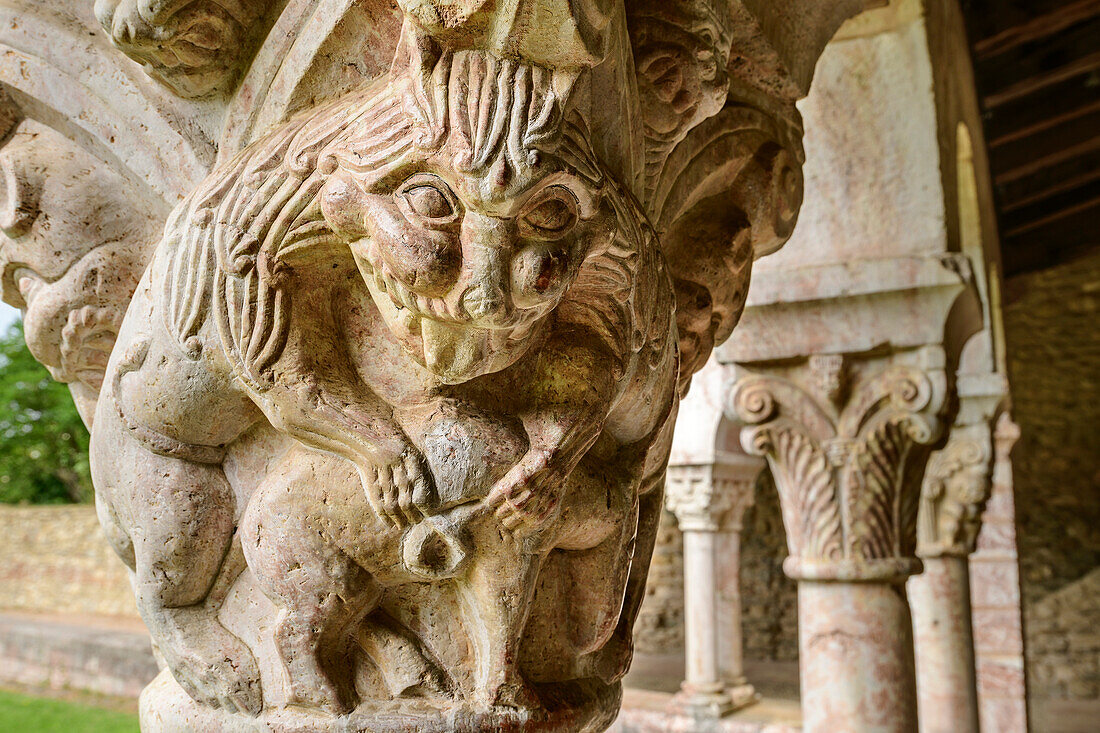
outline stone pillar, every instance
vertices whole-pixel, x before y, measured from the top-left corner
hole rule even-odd
[[[922,556],[925,571],[909,581],[916,643],[921,733],[954,731],[974,733],[978,730],[977,699],[968,570],[966,556],[944,555]]]
[[[741,369],[730,398],[732,415],[746,425],[741,438],[747,451],[767,456],[779,492],[790,552],[783,569],[799,583],[801,692],[805,731],[849,731],[916,732],[916,699],[911,622],[904,582],[922,566],[914,553],[919,486],[930,447],[940,433],[939,414],[944,403],[946,382],[942,349],[927,347],[885,357],[853,359],[838,355],[814,355],[795,365],[774,365],[764,374]]]
[[[716,718],[754,702],[758,698],[743,673],[739,572],[740,536],[744,512],[752,504],[755,479],[763,467],[763,462],[750,456],[735,456],[724,462],[701,465],[671,465],[666,474],[666,505],[675,516],[683,534],[684,552],[685,634],[686,677],[681,688],[685,703],[697,715]]]
[[[981,511],[989,495],[991,450],[988,426],[971,426],[955,431],[946,447],[932,455],[923,487],[918,530],[918,554],[924,562],[924,573],[909,580],[915,631],[922,733],[976,732],[979,728],[972,621],[971,614],[968,556],[973,551],[980,524]]]
[[[969,557],[972,614],[975,631],[975,650],[981,729],[985,731],[1024,731],[1028,725],[1025,688],[1023,643],[1012,470],[1010,453],[1021,432],[1006,411],[997,419],[993,435],[994,455],[991,495],[985,509],[975,552]]]
[[[970,585],[969,557],[975,550],[985,504],[990,496],[994,450],[992,430],[995,415],[1007,391],[1004,377],[993,372],[975,373],[966,367],[989,364],[985,331],[965,348],[958,378],[959,411],[945,446],[931,456],[922,488],[918,522],[917,550],[926,570],[908,582],[914,621],[921,733],[976,732],[980,729]]]

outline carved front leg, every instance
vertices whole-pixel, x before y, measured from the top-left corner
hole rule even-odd
[[[278,384],[263,396],[262,401],[273,424],[309,446],[336,453],[356,464],[371,509],[378,518],[392,527],[401,528],[419,521],[435,506],[436,498],[433,478],[421,454],[395,422],[391,408],[367,390],[350,397],[334,393],[329,386],[311,376],[295,387]]]
[[[559,509],[567,478],[601,433],[614,397],[615,385],[612,380],[610,358],[601,350],[585,348],[573,333],[570,345],[547,346],[539,355],[530,387],[532,406],[522,419],[530,440],[530,448],[524,457],[490,491],[487,502],[505,527],[513,531],[523,526],[532,531],[544,525]]]

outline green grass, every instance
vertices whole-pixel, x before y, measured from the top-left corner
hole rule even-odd
[[[72,702],[33,696],[0,690],[0,730],[9,733],[135,733],[139,730],[137,715],[108,710]]]

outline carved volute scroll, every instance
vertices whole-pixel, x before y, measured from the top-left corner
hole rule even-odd
[[[784,567],[793,579],[900,580],[920,567],[914,556],[920,484],[928,451],[941,433],[939,414],[944,402],[945,374],[934,353],[927,353],[915,363],[847,363],[844,368],[852,388],[842,400],[835,371],[823,380],[820,362],[790,368],[783,374],[766,376],[749,374],[739,379],[730,397],[730,413],[748,426],[741,436],[745,449],[768,458],[779,493],[791,553]]]
[[[774,35],[775,22],[813,6],[806,38],[824,38],[859,4],[787,0],[777,10],[735,0],[646,1],[322,0],[96,0],[65,0],[63,12],[28,13],[26,39],[14,25],[4,31],[0,78],[25,121],[0,152],[8,203],[0,252],[4,298],[26,308],[30,347],[58,378],[71,382],[92,427],[92,464],[99,515],[114,548],[133,574],[136,602],[166,667],[142,699],[145,730],[397,731],[602,730],[615,718],[659,517],[676,403],[715,345],[729,335],[745,302],[752,259],[781,246],[792,230],[802,196],[801,124],[793,102],[805,89],[807,60]],[[867,445],[850,462],[923,443],[916,416],[936,404],[935,378],[905,375],[865,380],[868,404],[836,418],[834,432]],[[751,492],[745,480],[719,471],[682,481],[673,472],[669,504],[706,524],[735,526]],[[42,27],[89,39],[73,64],[35,59]],[[120,52],[110,64],[91,63],[110,40]]]

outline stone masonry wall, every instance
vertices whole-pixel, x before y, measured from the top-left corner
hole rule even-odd
[[[29,507],[0,505],[0,609],[68,614],[89,614],[136,617],[137,613],[124,566],[108,545],[97,520],[94,507],[89,505]]]
[[[797,585],[783,573],[782,564],[788,554],[778,495],[769,470],[764,470],[756,484],[754,505],[747,510],[743,521],[741,587],[743,614],[744,654],[746,659],[757,661],[794,661],[798,659]]]
[[[665,510],[662,515],[647,583],[645,598],[635,625],[635,647],[638,652],[655,655],[674,654],[683,654],[684,646],[683,536],[678,528],[675,516]]]
[[[1100,701],[1100,640],[1097,636],[1098,578],[1096,571],[1100,563],[1100,308],[1100,254],[1008,282],[1009,303],[1004,312],[1015,422],[1020,426],[1021,436],[1012,455],[1014,475],[1029,690],[1030,697]]]
[[[1039,600],[1030,607],[1028,632],[1032,689],[1045,692],[1045,696],[1061,699],[1095,699],[1100,689],[1100,567],[1082,578]]]

